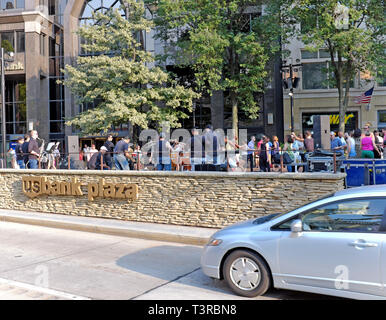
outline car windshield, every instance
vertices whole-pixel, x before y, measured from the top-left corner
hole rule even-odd
[[[296,210],[305,206],[316,202],[330,197],[334,196],[335,193],[333,193],[322,197],[315,200],[313,200],[298,207],[290,210],[290,211],[282,213],[278,213],[272,214],[266,216],[260,217],[253,221],[253,224],[262,224],[269,221],[273,220],[282,216],[292,211]]]

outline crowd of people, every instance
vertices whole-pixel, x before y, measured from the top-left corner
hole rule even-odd
[[[245,139],[239,142],[237,137],[220,136],[209,124],[202,133],[197,129],[192,129],[190,140],[167,140],[165,133],[161,133],[157,141],[148,141],[144,152],[140,146],[130,143],[130,137],[125,137],[114,144],[112,135],[108,136],[104,144],[98,150],[94,143],[90,147],[86,145],[79,151],[79,160],[83,165],[83,169],[108,170],[151,170],[168,171],[172,170],[207,171],[255,171],[266,172],[283,170],[290,172],[307,170],[307,156],[315,151],[315,143],[311,131],[306,131],[304,136],[293,132],[285,137],[285,141],[281,144],[277,136],[270,137],[266,135],[251,136],[249,142]],[[360,158],[383,159],[386,148],[386,129],[370,131],[370,125],[366,124],[363,130],[356,130],[344,133],[340,131],[330,133],[331,142],[329,151],[346,158]],[[8,155],[13,168],[23,169],[27,168],[32,169],[42,168],[42,147],[36,130],[32,130],[28,135],[18,138],[15,149],[10,148]],[[56,144],[48,155],[48,163],[43,167],[57,169],[60,158],[60,153]]]
[[[37,169],[43,167],[49,169],[56,169],[59,163],[60,155],[58,147],[59,143],[51,143],[52,147],[50,148],[50,152],[44,152],[44,140],[39,138],[37,130],[32,130],[23,137],[18,137],[16,143],[15,148],[10,147],[7,153],[8,162],[10,163],[12,168],[17,169]]]
[[[311,131],[306,131],[304,138],[302,134],[297,135],[293,132],[285,137],[284,144],[280,144],[276,136],[273,137],[272,142],[269,137],[263,135],[256,145],[256,139],[253,135],[247,147],[252,151],[248,151],[248,160],[250,163],[250,171],[252,171],[255,163],[259,171],[266,172],[272,170],[277,171],[279,163],[284,163],[287,171],[292,173],[294,164],[301,164],[300,168],[304,170],[306,166],[307,156],[315,151],[315,143]],[[370,124],[365,124],[363,131],[359,129],[344,133],[340,131],[336,132],[330,131],[330,149],[324,150],[335,153],[338,156],[343,156],[347,159],[359,159],[357,158],[381,159],[386,158],[386,129],[370,131]],[[257,148],[257,153],[251,150]],[[281,160],[279,155],[285,159]]]
[[[84,148],[79,151],[79,160],[84,163],[84,169],[107,170],[133,170],[136,163],[138,169],[139,169],[140,163],[136,160],[140,157],[138,155],[140,152],[140,147],[138,146],[133,149],[130,141],[130,137],[127,136],[120,140],[115,145],[113,142],[113,136],[109,135],[103,146],[102,145],[98,151],[93,143],[90,148],[84,144]]]

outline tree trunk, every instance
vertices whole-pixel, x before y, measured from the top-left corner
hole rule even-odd
[[[343,88],[340,88],[339,91],[339,131],[343,132],[344,134],[345,130],[345,121],[346,109],[347,107],[344,102],[343,92]]]
[[[345,90],[343,103],[343,107],[344,115],[345,115],[346,114],[349,101],[350,82],[351,80],[350,76],[352,72],[351,69],[351,65],[350,61],[347,61],[346,66],[347,67],[345,81]],[[339,125],[339,130],[343,132],[345,132],[345,122],[343,122],[343,126]],[[344,120],[345,120],[345,116],[344,116]]]
[[[340,131],[344,132],[345,128],[345,119],[346,109],[344,105],[343,86],[343,63],[341,54],[338,51],[338,57],[337,72],[336,76],[338,91],[338,96],[339,116],[339,131]]]
[[[232,91],[230,93],[230,98],[232,109],[232,129],[234,130],[235,138],[238,138],[238,107],[236,94]]]

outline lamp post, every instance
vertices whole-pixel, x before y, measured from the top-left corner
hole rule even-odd
[[[7,168],[6,149],[6,118],[5,97],[5,61],[10,62],[14,61],[12,60],[14,59],[5,59],[4,48],[1,48],[0,56],[1,64],[1,86],[2,108],[2,144],[3,162],[3,167]],[[13,57],[13,52],[8,53],[11,58]]]
[[[294,93],[293,89],[298,87],[299,79],[298,77],[294,77],[293,72],[293,68],[302,66],[301,62],[300,64],[296,64],[282,65],[281,68],[282,72],[285,71],[285,75],[283,81],[283,87],[290,90],[289,94],[290,100],[290,111],[291,121],[290,119],[291,125],[290,123],[291,129],[291,133],[294,129],[294,116],[293,112],[294,102]],[[288,70],[289,72],[289,76],[287,79],[286,76]]]

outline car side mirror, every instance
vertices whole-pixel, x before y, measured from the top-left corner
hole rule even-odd
[[[302,222],[300,219],[298,219],[294,220],[291,224],[291,232],[295,233],[299,233],[303,231],[303,227]]]

